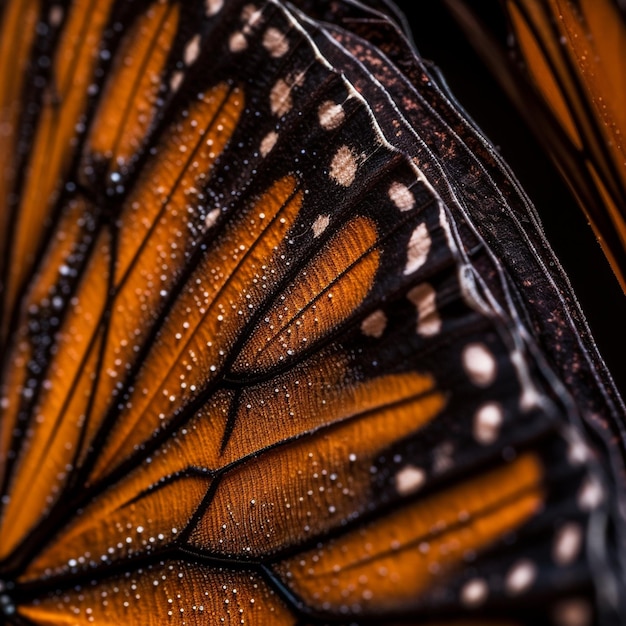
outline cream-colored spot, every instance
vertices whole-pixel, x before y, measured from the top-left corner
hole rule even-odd
[[[530,385],[525,385],[520,400],[520,409],[525,412],[541,407],[544,401],[544,399],[534,386]]]
[[[318,113],[320,125],[326,130],[332,130],[337,128],[345,121],[345,112],[341,104],[337,104],[329,100],[321,104],[318,109]]]
[[[253,4],[246,4],[242,9],[241,15],[241,19],[243,22],[247,22],[253,18],[258,12],[257,7]]]
[[[380,338],[383,334],[387,323],[387,318],[385,314],[382,310],[376,310],[361,322],[361,330],[364,335],[376,338]]]
[[[313,235],[315,239],[322,234],[328,226],[330,222],[330,217],[327,215],[319,215],[313,223],[312,225]]]
[[[170,81],[170,87],[173,92],[176,92],[179,88],[183,80],[184,74],[178,70],[173,72]]]
[[[409,188],[405,185],[396,181],[391,184],[388,193],[389,197],[395,205],[400,211],[408,211],[415,207],[415,199]]]
[[[224,0],[205,0],[206,14],[208,16],[213,16],[220,12],[223,7]]]
[[[436,293],[433,287],[427,283],[422,283],[411,289],[407,294],[407,298],[416,306],[418,317],[416,332],[420,335],[425,337],[437,334],[441,329],[441,320],[436,307]]]
[[[55,27],[59,26],[62,20],[64,15],[64,11],[62,6],[58,5],[54,5],[50,8],[49,15],[49,22],[51,26]]]
[[[583,537],[582,530],[579,524],[572,522],[566,524],[557,531],[553,548],[553,559],[559,565],[563,566],[571,564],[578,557],[582,545]]]
[[[463,605],[467,607],[476,607],[484,603],[488,596],[489,592],[489,588],[487,582],[483,579],[476,578],[470,580],[465,583],[461,590],[460,598]]]
[[[489,402],[480,407],[477,411],[474,417],[473,432],[475,438],[480,444],[487,445],[494,443],[498,438],[503,420],[503,414],[502,407],[497,403],[493,402]]]
[[[184,61],[186,65],[190,65],[195,62],[198,57],[200,50],[200,35],[195,35],[187,44],[185,48],[184,55]]]
[[[270,107],[273,114],[280,116],[285,115],[292,107],[291,88],[287,81],[279,78],[270,91]]]
[[[278,133],[274,131],[270,131],[262,140],[259,148],[261,156],[265,157],[272,150],[278,139]]]
[[[522,593],[530,588],[536,577],[537,573],[537,569],[534,563],[527,559],[523,559],[513,566],[506,577],[505,584],[505,588],[510,595],[516,595]]]
[[[577,501],[580,508],[585,511],[592,511],[598,507],[604,501],[604,491],[599,481],[595,477],[590,477],[586,479],[581,488],[578,495]]]
[[[403,496],[417,492],[424,484],[426,480],[426,473],[421,469],[411,465],[407,465],[397,473],[395,481],[397,492]]]
[[[538,392],[529,375],[525,357],[519,349],[513,349],[510,354],[511,362],[517,371],[518,376],[522,388],[522,392],[519,403],[521,410],[525,412],[541,407],[543,403],[542,395]]]
[[[588,447],[579,435],[573,431],[570,431],[572,439],[570,440],[568,448],[568,459],[571,464],[578,465],[584,463],[589,459],[589,451]]]
[[[209,212],[205,218],[204,222],[206,230],[207,229],[211,228],[216,222],[221,212],[220,209],[216,208]]]
[[[265,32],[262,43],[271,56],[277,58],[282,57],[289,49],[289,43],[284,33],[273,27],[269,27]]]
[[[468,345],[464,348],[462,356],[463,366],[472,383],[481,387],[485,387],[494,382],[497,371],[497,366],[495,358],[485,345],[480,343],[473,343]]]
[[[242,21],[245,23],[243,30],[244,34],[250,35],[256,26],[260,25],[262,21],[262,10],[257,9],[254,5],[250,4],[245,6],[242,11],[241,16]]]
[[[425,264],[431,247],[431,240],[426,223],[420,223],[413,232],[408,243],[407,254],[407,262],[403,274],[408,275],[416,271]]]
[[[589,626],[592,622],[592,610],[589,602],[583,599],[574,598],[561,601],[555,607],[553,613],[554,623],[558,626]]]
[[[245,35],[241,31],[237,31],[231,35],[229,39],[229,49],[234,53],[238,53],[244,51],[247,47],[248,44]]]
[[[357,169],[357,160],[355,155],[349,147],[344,145],[340,147],[334,156],[331,162],[329,176],[338,184],[345,187],[350,186],[355,180]]]

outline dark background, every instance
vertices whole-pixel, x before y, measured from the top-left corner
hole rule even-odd
[[[626,298],[618,284],[582,212],[547,156],[465,38],[463,33],[447,12],[440,0],[397,0],[397,4],[406,15],[417,48],[423,57],[432,61],[439,67],[455,96],[499,150],[511,167],[540,214],[547,237],[570,279],[600,351],[622,394],[626,398]],[[503,18],[496,2],[480,0],[472,4],[498,33],[505,34]]]

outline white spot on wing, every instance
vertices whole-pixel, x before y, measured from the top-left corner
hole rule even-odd
[[[400,495],[408,495],[414,493],[420,489],[423,485],[425,483],[426,477],[424,470],[411,465],[407,465],[396,474],[396,489]]]
[[[241,16],[241,20],[246,22],[250,20],[254,15],[257,11],[257,7],[251,3],[246,5],[242,9]]]
[[[205,0],[206,14],[208,16],[213,16],[217,14],[223,7],[223,0]]]
[[[174,71],[170,79],[170,87],[173,92],[176,92],[179,88],[182,82],[184,77],[183,72],[179,71]]]
[[[391,200],[400,211],[407,211],[412,209],[415,205],[415,198],[407,186],[397,181],[392,183],[389,189],[388,194]]]
[[[335,154],[331,162],[329,176],[338,184],[345,187],[350,186],[355,180],[357,169],[357,162],[354,154],[349,147],[344,145],[339,148]]]
[[[506,577],[505,584],[506,591],[511,595],[516,595],[522,593],[530,588],[536,578],[537,570],[533,562],[527,559],[523,559],[514,565],[508,573]]]
[[[520,399],[520,408],[524,411],[528,411],[542,406],[542,398],[540,394],[533,383],[528,371],[528,367],[521,351],[516,349],[511,352],[510,358],[513,365],[516,369],[522,388],[522,393]]]
[[[205,218],[204,222],[205,224],[205,228],[208,229],[212,227],[216,222],[220,214],[220,209],[216,208],[209,212]]]
[[[274,131],[270,131],[263,139],[261,142],[259,150],[260,150],[260,154],[264,157],[272,150],[278,139],[278,134]]]
[[[564,600],[556,605],[553,614],[554,621],[557,626],[589,626],[592,622],[592,610],[588,602],[583,599],[575,598]]]
[[[272,57],[278,58],[283,56],[289,49],[289,43],[285,35],[279,30],[273,27],[269,27],[266,31],[263,38],[263,45]]]
[[[245,35],[241,31],[237,31],[231,35],[229,41],[229,49],[234,53],[238,53],[244,51],[247,47],[248,44]]]
[[[318,114],[320,125],[326,130],[332,130],[337,128],[345,121],[345,113],[341,104],[337,104],[329,100],[321,104],[318,109]]]
[[[581,509],[585,511],[591,511],[595,509],[603,502],[604,496],[603,490],[601,485],[597,479],[590,477],[584,482],[578,495],[578,504]]]
[[[184,55],[184,61],[186,65],[190,65],[195,62],[199,54],[200,50],[200,35],[195,35],[187,44],[185,48]]]
[[[408,275],[418,270],[425,263],[431,247],[431,240],[426,223],[421,223],[413,232],[408,243],[407,258],[407,262],[403,274]]]
[[[582,544],[583,537],[581,528],[579,524],[573,522],[569,522],[564,525],[557,531],[553,548],[553,557],[555,562],[559,565],[563,566],[571,564],[579,555]]]
[[[262,11],[258,9],[254,4],[250,4],[245,6],[244,5],[241,15],[241,19],[245,24],[242,31],[247,35],[251,34],[254,28],[262,22]]]
[[[468,581],[465,584],[462,588],[460,596],[462,604],[467,607],[476,607],[484,603],[487,598],[489,591],[488,583],[483,579],[476,578]]]
[[[384,332],[387,322],[386,314],[381,310],[376,310],[361,322],[361,330],[364,335],[376,338],[380,338]]]
[[[291,88],[285,79],[278,79],[270,91],[270,107],[273,114],[280,116],[285,115],[292,107]]]
[[[59,26],[63,18],[64,12],[63,7],[59,5],[53,5],[50,10],[49,15],[49,21],[50,25],[54,27]]]
[[[464,348],[462,356],[463,366],[472,383],[481,387],[485,387],[494,382],[497,371],[497,366],[495,358],[485,345],[478,343],[473,343],[468,345]]]
[[[330,222],[330,218],[326,215],[319,215],[313,223],[312,227],[314,239],[321,235],[328,226]]]
[[[568,447],[568,458],[569,462],[575,465],[585,463],[589,457],[589,451],[588,447],[579,435],[573,431],[569,432],[572,437]]]
[[[488,402],[480,407],[475,414],[473,428],[473,433],[476,440],[483,445],[489,445],[497,440],[503,420],[503,414],[501,406],[495,402]]]
[[[436,293],[433,287],[427,283],[422,283],[413,288],[407,293],[407,297],[416,307],[418,315],[417,329],[417,333],[422,336],[431,336],[437,334],[441,328],[441,320],[436,307]]]

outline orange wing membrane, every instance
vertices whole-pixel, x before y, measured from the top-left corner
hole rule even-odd
[[[626,52],[626,21],[623,4],[613,0],[506,0],[494,3],[493,12],[502,10],[508,23],[510,50],[506,50],[473,13],[474,6],[451,0],[444,0],[476,48],[562,175],[582,209],[622,289],[626,291],[626,149],[623,136],[626,131],[625,102],[626,70],[622,61]]]

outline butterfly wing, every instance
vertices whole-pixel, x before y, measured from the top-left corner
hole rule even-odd
[[[509,24],[511,55],[507,54],[497,39],[465,3],[445,2],[477,49],[551,157],[569,185],[591,225],[620,284],[624,289],[624,201],[623,114],[624,72],[622,60],[626,36],[623,8],[611,0],[597,2],[500,2]]]
[[[390,60],[349,29],[329,27],[281,4],[121,2],[23,6],[15,0],[4,7],[3,26],[8,33],[12,15],[33,15],[38,27],[19,58],[22,85],[2,91],[11,132],[1,149],[20,166],[5,173],[8,222],[3,267],[2,492],[0,563],[5,618],[19,624],[248,622],[262,624],[480,620],[550,623],[613,612],[616,569],[605,551],[617,538],[596,539],[607,518],[614,520],[612,467],[581,425],[589,409],[572,399],[521,315],[514,281],[475,222],[476,198],[461,194],[435,135],[449,132],[426,99],[421,117],[401,99],[402,89],[417,91]],[[365,15],[383,22],[401,49],[405,41],[382,13]],[[331,10],[336,19],[365,9],[348,3]]]

